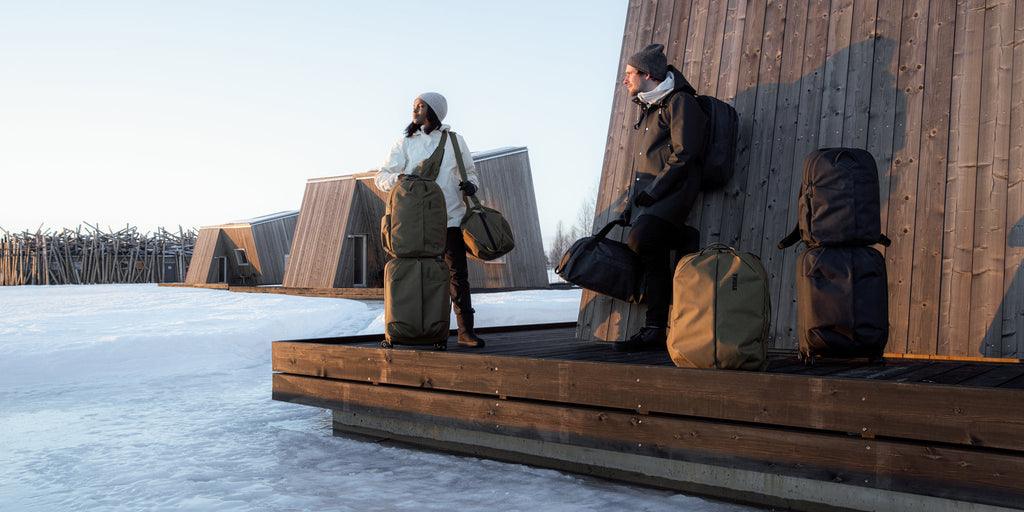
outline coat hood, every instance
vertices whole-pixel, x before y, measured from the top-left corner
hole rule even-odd
[[[696,95],[696,91],[692,86],[680,72],[670,65],[668,71],[666,78],[652,91],[640,93],[634,98],[634,102],[642,106],[654,106],[660,104],[669,96],[677,92],[685,92],[691,95]]]

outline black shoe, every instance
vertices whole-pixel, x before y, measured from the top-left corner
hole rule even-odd
[[[458,344],[473,348],[481,348],[485,346],[485,341],[477,336],[474,332],[470,331],[466,332],[462,332],[458,334]]]
[[[627,340],[623,341],[618,341],[614,343],[614,350],[622,352],[631,352],[646,351],[665,350],[667,337],[665,328],[651,327],[644,327],[638,333]]]

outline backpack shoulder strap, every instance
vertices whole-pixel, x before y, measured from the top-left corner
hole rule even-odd
[[[443,159],[446,142],[448,135],[448,130],[442,130],[441,139],[437,147],[431,155],[409,173],[418,175],[429,180],[436,180],[438,176],[441,163]]]

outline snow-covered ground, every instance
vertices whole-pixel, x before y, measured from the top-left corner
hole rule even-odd
[[[427,510],[548,511],[678,510],[724,512],[750,508],[543,469],[332,436],[328,411],[271,400],[270,342],[275,340],[384,332],[382,303],[138,285],[0,287],[0,511],[370,511]],[[549,290],[473,295],[479,326],[572,321],[577,317],[579,290]]]

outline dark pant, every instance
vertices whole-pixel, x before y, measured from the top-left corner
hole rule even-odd
[[[461,228],[457,227],[447,227],[444,258],[450,269],[450,291],[453,304],[453,309],[457,317],[461,317],[463,313],[469,314],[473,313],[468,276],[468,269],[466,251]]]
[[[646,326],[653,327],[667,327],[669,311],[672,298],[672,286],[674,270],[672,264],[671,253],[674,249],[681,253],[694,252],[699,244],[699,231],[688,227],[682,231],[670,222],[651,215],[642,215],[634,221],[627,239],[628,247],[639,255],[644,265],[646,286],[645,301],[647,305]]]

